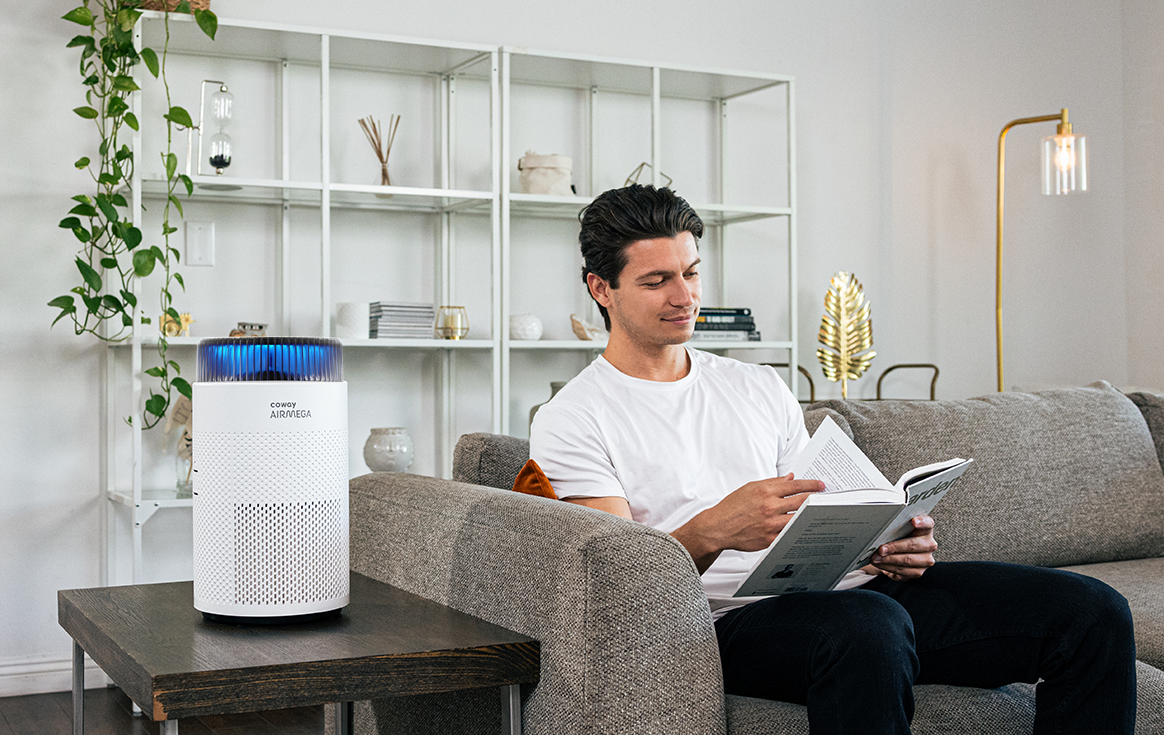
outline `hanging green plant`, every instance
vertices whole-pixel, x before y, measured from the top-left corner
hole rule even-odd
[[[178,187],[183,187],[188,197],[194,189],[189,177],[177,172],[178,160],[172,149],[173,126],[193,127],[188,111],[172,104],[165,69],[169,40],[169,14],[165,15],[165,41],[160,58],[152,48],[134,49],[133,30],[142,14],[140,0],[84,0],[82,5],[65,14],[62,19],[85,27],[88,32],[70,39],[67,48],[81,48],[79,69],[87,103],[73,110],[80,118],[94,122],[101,140],[94,158],[81,157],[74,167],[89,172],[97,189],[72,198],[75,204],[59,226],[72,231],[82,246],[74,259],[81,283],[48,304],[59,311],[52,325],[65,318],[72,322],[76,335],[91,334],[104,341],[119,342],[132,338],[134,311],[139,302],[134,280],[158,272],[163,276],[159,297],[160,313],[180,324],[181,316],[174,307],[173,286],[185,287],[178,270],[180,255],[170,244],[172,210],[183,216]],[[130,95],[140,89],[133,77],[133,68],[140,63],[163,84],[166,100],[167,149],[160,154],[168,182],[159,243],[151,245],[130,218],[125,192],[131,184],[135,164],[134,151],[119,138],[126,128],[138,132],[140,122],[131,110]],[[160,382],[150,389],[143,407],[143,428],[152,428],[165,416],[174,389],[189,398],[191,391],[190,383],[180,376],[180,364],[167,358],[168,344],[164,331],[158,331],[157,350],[161,364],[144,371]],[[217,29],[217,17],[208,10],[191,10],[188,0],[180,0],[174,11],[193,15],[202,31],[213,40]],[[152,322],[142,309],[140,323],[146,326]]]

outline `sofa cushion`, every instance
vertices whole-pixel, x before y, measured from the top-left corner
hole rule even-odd
[[[1135,404],[1105,382],[1087,387],[1038,393],[1001,393],[957,401],[825,401],[815,406],[831,408],[845,417],[856,442],[889,479],[895,480],[907,469],[957,456],[975,459],[956,489],[934,510],[940,559],[979,559],[1053,566],[1164,556],[1164,476],[1145,422]]]
[[[1153,439],[1159,461],[1164,467],[1164,396],[1146,392],[1134,392],[1125,394],[1140,410],[1145,420]]]
[[[504,435],[485,433],[472,433],[461,436],[454,449],[453,480],[502,489],[511,489],[518,474],[529,458],[529,440]]]
[[[1143,559],[1065,567],[1065,569],[1096,578],[1108,584],[1126,597],[1132,614],[1135,631],[1137,658],[1160,669],[1164,669],[1164,558]]]

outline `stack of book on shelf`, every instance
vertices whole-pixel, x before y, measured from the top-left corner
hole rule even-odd
[[[701,307],[696,322],[692,341],[761,341],[761,336],[755,325],[750,308]]]
[[[434,338],[435,304],[385,301],[376,301],[369,304],[369,338]]]

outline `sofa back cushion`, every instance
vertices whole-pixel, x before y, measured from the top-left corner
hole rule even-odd
[[[454,449],[453,470],[453,480],[502,489],[511,489],[519,473],[529,458],[529,440],[505,435],[486,433],[472,433],[461,436]]]
[[[485,433],[472,433],[461,436],[454,449],[453,480],[503,489],[513,489],[515,480],[529,458],[529,440],[503,435]],[[805,420],[808,431],[813,433],[826,416],[831,416],[846,433],[852,434],[843,416],[827,408],[806,411]]]
[[[957,401],[825,401],[816,405],[833,409],[845,418],[856,442],[891,481],[913,467],[958,456],[976,460],[957,486],[934,510],[939,560],[993,560],[1049,566],[1092,563],[1164,555],[1164,477],[1148,427],[1136,405],[1105,382],[1086,387],[1037,393],[1001,393]]]

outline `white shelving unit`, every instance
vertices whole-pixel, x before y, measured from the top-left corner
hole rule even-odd
[[[471,430],[525,435],[529,408],[548,399],[548,381],[569,379],[604,348],[602,343],[578,341],[569,330],[569,313],[598,320],[578,271],[577,215],[596,193],[619,185],[639,162],[651,163],[652,183],[663,184],[663,172],[676,173],[675,188],[695,206],[709,227],[704,239],[705,305],[751,305],[767,338],[762,343],[700,342],[700,349],[729,350],[744,359],[797,362],[794,103],[792,79],[536,51],[219,19],[218,39],[211,43],[188,19],[172,16],[168,68],[173,101],[196,114],[201,79],[226,80],[236,98],[235,161],[223,176],[194,174],[195,193],[184,201],[186,221],[216,220],[220,261],[213,270],[181,267],[190,293],[175,307],[193,313],[198,336],[224,336],[235,321],[268,321],[270,335],[330,336],[336,302],[384,299],[468,304],[472,331],[463,340],[345,339],[345,370],[351,398],[351,472],[361,474],[360,448],[370,425],[407,425],[419,450],[414,472],[448,476],[456,437]],[[192,505],[176,496],[158,430],[141,432],[142,378],[156,340],[150,326],[137,328],[128,345],[109,348],[105,368],[105,493],[115,506],[127,506],[132,535],[132,581],[143,578],[143,525],[161,509]],[[137,157],[131,205],[147,239],[159,230],[165,183],[153,158],[164,146],[164,130],[147,122],[132,143]],[[577,196],[555,197],[516,192],[516,162],[525,148],[574,156]],[[398,136],[390,162],[394,186],[374,186],[380,169],[354,119],[367,113],[386,119],[389,112],[404,114],[405,141]],[[141,78],[133,109],[141,121],[158,120],[165,104],[156,81]],[[546,323],[544,340],[510,340],[509,316],[529,310]],[[146,13],[138,27],[138,42],[160,50],[165,27],[161,13]],[[195,336],[169,339],[171,353],[193,380]],[[116,584],[115,559],[121,531],[110,531],[107,576]],[[183,168],[186,139],[174,141]],[[156,292],[147,280],[138,294]],[[787,379],[795,392],[796,370]]]

